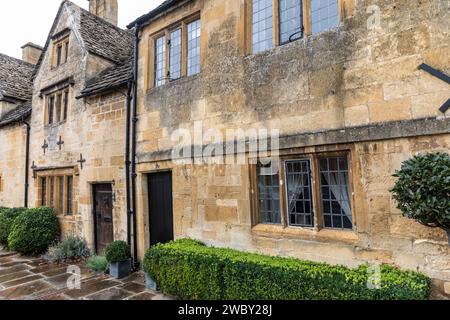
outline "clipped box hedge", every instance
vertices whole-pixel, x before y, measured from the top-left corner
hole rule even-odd
[[[387,265],[381,265],[381,289],[369,289],[367,282],[369,275],[367,265],[352,269],[342,266],[332,266],[327,264],[303,261],[289,258],[273,257],[236,251],[231,249],[221,249],[208,247],[196,241],[185,239],[162,245],[158,245],[148,250],[144,259],[143,268],[159,285],[163,292],[183,299],[196,300],[355,300],[383,299],[388,300],[398,299],[409,300],[428,299],[431,283],[429,278],[417,272],[403,271]]]

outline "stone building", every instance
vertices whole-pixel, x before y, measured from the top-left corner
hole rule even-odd
[[[23,47],[23,57],[35,65],[0,55],[0,74],[11,74],[2,84],[2,102],[0,126],[1,143],[0,170],[2,185],[0,192],[0,206],[23,206],[25,189],[29,194],[28,206],[53,206],[60,219],[64,235],[79,234],[85,236],[91,247],[100,253],[105,245],[115,239],[127,239],[127,217],[125,201],[125,164],[124,160],[127,87],[131,75],[132,33],[117,27],[117,0],[91,1],[89,12],[68,1],[62,1],[44,48],[29,43]],[[25,170],[26,136],[24,126],[25,119],[30,126],[28,188],[24,188]]]
[[[448,0],[405,1],[383,0],[374,1],[338,0],[317,1],[257,0],[167,0],[160,7],[128,25],[139,29],[137,153],[138,229],[140,255],[152,244],[172,238],[191,237],[218,246],[353,266],[368,262],[393,264],[403,268],[421,271],[436,279],[436,287],[443,292],[445,281],[450,281],[450,259],[446,233],[442,230],[430,229],[403,217],[389,191],[395,180],[392,175],[406,159],[419,152],[448,151],[450,144],[450,117],[439,109],[449,98],[449,84],[419,68],[424,63],[447,74],[450,70],[450,13]],[[279,153],[272,160],[279,163],[279,170],[268,171],[257,154],[246,152],[244,165],[228,162],[213,164],[195,156],[195,151],[208,151],[211,143],[227,142],[222,149],[213,148],[218,156],[239,139],[224,136],[229,129],[280,130]],[[173,160],[174,151],[181,143],[191,153],[183,164]],[[206,129],[215,129],[213,135]]]
[[[53,205],[60,217],[65,235],[71,232],[83,235],[98,252],[113,239],[126,239],[138,247],[134,251],[140,259],[150,245],[182,237],[196,238],[212,245],[351,266],[367,263],[388,263],[402,268],[421,271],[435,279],[436,292],[450,293],[450,258],[446,232],[430,229],[402,216],[389,191],[395,181],[392,175],[412,154],[450,149],[450,120],[448,111],[449,85],[438,76],[450,72],[449,2],[444,0],[226,0],[168,0],[130,24],[130,32],[117,28],[117,0],[90,1],[90,13],[67,1],[63,1],[46,43],[36,63],[36,45],[25,45],[24,58],[37,66],[0,55],[0,205],[21,206],[28,189],[30,206]],[[269,138],[258,140],[260,148],[270,141],[268,153],[253,151],[254,134],[269,133]],[[28,167],[26,163],[27,123],[30,127],[30,147]],[[24,187],[26,169],[30,187]]]

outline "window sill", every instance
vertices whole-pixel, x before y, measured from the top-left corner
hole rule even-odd
[[[147,89],[147,94],[152,92],[155,91],[164,90],[172,86],[177,85],[196,80],[201,77],[201,73],[197,74],[196,74],[180,78],[166,83],[158,86],[153,86]]]
[[[358,242],[358,236],[355,231],[351,230],[348,231],[344,230],[323,229],[318,231],[311,228],[284,227],[279,225],[260,224],[252,228],[252,235],[280,239],[284,238],[291,239],[298,239],[318,241],[325,242],[330,240],[353,244]]]

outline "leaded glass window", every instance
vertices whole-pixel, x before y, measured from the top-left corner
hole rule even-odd
[[[353,229],[352,216],[352,212],[350,200],[349,179],[348,162],[346,157],[332,157],[320,159],[321,194],[322,208],[323,206],[324,225],[326,228],[341,229]]]
[[[281,224],[280,203],[280,186],[279,175],[278,171],[275,172],[272,170],[270,165],[264,165],[260,164],[257,169],[257,180],[259,199],[259,213],[260,223],[269,224]]]
[[[253,53],[258,53],[269,49],[273,47],[273,0],[253,0],[252,7],[252,45]]]
[[[312,33],[316,34],[339,26],[339,19],[338,0],[311,0],[311,13]]]
[[[73,178],[72,176],[68,176],[67,179],[67,215],[72,215],[73,213]]]
[[[283,44],[295,40],[299,39],[303,36],[302,31],[303,27],[302,6],[302,0],[279,0],[280,38],[280,43]]]
[[[200,45],[201,27],[201,23],[199,19],[187,25],[187,39],[188,43],[187,52],[187,75],[189,76],[194,75],[200,73]]]
[[[155,86],[159,86],[165,84],[166,74],[165,76],[166,48],[166,40],[165,36],[163,36],[155,40],[155,46],[156,50],[155,55]]]
[[[310,227],[314,226],[312,193],[311,184],[311,177],[310,160],[294,160],[292,161],[287,161],[285,170],[286,174],[287,204],[289,225],[294,226]]]
[[[170,35],[170,79],[175,80],[181,78],[182,51],[182,33],[180,28],[176,30],[171,32]]]

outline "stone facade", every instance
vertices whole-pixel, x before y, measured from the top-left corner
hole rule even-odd
[[[147,183],[148,173],[171,170],[173,178],[173,207],[175,238],[192,237],[213,245],[355,266],[370,261],[391,263],[403,268],[421,271],[437,279],[450,282],[450,259],[445,232],[424,227],[401,216],[389,191],[395,181],[392,175],[406,159],[419,152],[448,151],[450,142],[448,115],[437,110],[448,99],[449,85],[417,68],[423,62],[445,72],[450,72],[449,25],[443,22],[449,19],[448,2],[438,0],[416,1],[342,1],[342,21],[338,28],[257,54],[251,54],[249,31],[249,1],[196,0],[173,6],[166,14],[153,17],[140,33],[138,152],[139,227],[140,255],[150,245]],[[228,129],[281,129],[281,154],[292,158],[337,151],[348,151],[351,165],[352,205],[354,217],[354,231],[285,227],[259,224],[255,221],[252,203],[256,191],[252,186],[252,166],[247,158],[247,165],[177,165],[171,161],[171,151],[179,142],[170,138],[177,129],[187,129],[194,136],[195,124],[200,121],[204,129],[214,128],[222,132]],[[154,88],[154,35],[194,14],[201,16],[201,73]],[[367,22],[370,17],[366,10],[372,4],[378,5],[381,15],[381,28],[368,29]]]

